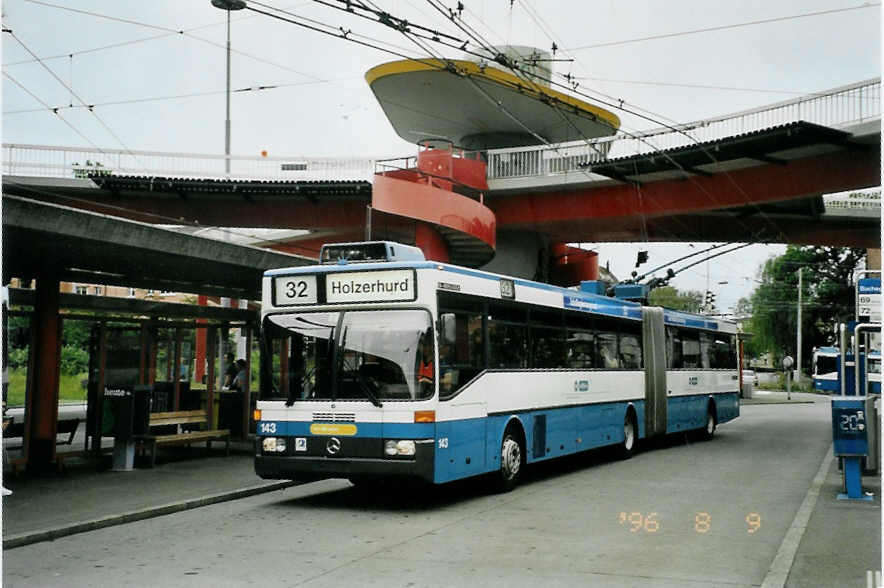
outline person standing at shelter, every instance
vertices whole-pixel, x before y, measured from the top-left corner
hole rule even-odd
[[[247,362],[243,359],[239,359],[235,361],[236,374],[230,387],[232,391],[244,392],[246,388],[246,384],[248,375],[247,370]]]
[[[222,389],[232,389],[233,384],[239,370],[235,361],[235,357],[233,353],[227,353],[225,356],[225,364],[224,379],[222,383]]]

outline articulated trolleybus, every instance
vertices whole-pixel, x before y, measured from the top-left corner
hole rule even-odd
[[[590,293],[425,260],[419,248],[388,242],[325,245],[318,266],[267,271],[263,278],[262,343],[262,396],[257,405],[256,473],[267,479],[347,478],[357,484],[393,477],[412,477],[437,484],[489,473],[503,491],[514,487],[526,464],[613,444],[628,458],[641,438],[691,430],[710,438],[718,425],[739,416],[736,328],[732,323]]]

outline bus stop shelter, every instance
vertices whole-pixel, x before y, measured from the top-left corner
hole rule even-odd
[[[248,300],[260,300],[261,275],[267,269],[309,264],[309,259],[263,249],[203,238],[147,224],[3,194],[3,284],[8,284],[11,278],[20,278],[23,283],[35,282],[35,290],[11,291],[11,305],[31,307],[31,320],[25,416],[23,460],[28,471],[41,471],[56,463],[55,447],[57,428],[61,323],[71,311],[85,311],[92,318],[127,316],[148,339],[152,328],[161,325],[168,328],[204,328],[208,339],[206,349],[214,353],[212,341],[227,324],[256,325],[257,313],[246,309],[224,309],[119,298],[59,293],[60,282],[70,282],[135,287]],[[140,379],[150,379],[144,362],[151,362],[149,353],[139,363]]]

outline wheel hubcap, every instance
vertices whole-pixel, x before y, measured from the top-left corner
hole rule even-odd
[[[631,421],[627,419],[624,425],[624,445],[627,450],[631,450],[634,442],[634,431],[633,426]]]
[[[520,449],[518,443],[508,437],[503,444],[501,457],[503,473],[507,479],[511,479],[518,474],[520,468],[521,460]]]
[[[707,433],[711,434],[714,432],[715,424],[713,416],[709,413],[707,416]]]

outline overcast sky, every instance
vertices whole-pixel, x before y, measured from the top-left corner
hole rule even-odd
[[[653,113],[653,118],[684,122],[746,109],[879,76],[881,68],[881,6],[834,0],[694,0],[568,1],[536,0],[464,0],[463,20],[493,43],[560,47],[557,57],[571,57],[575,61],[555,63],[556,70],[579,78],[581,90],[601,93]],[[2,137],[4,142],[78,146],[147,150],[223,153],[226,14],[205,0],[98,1],[94,0],[3,1],[4,25],[14,32],[3,36]],[[232,151],[235,155],[338,156],[374,157],[408,155],[416,149],[395,135],[364,80],[365,70],[398,57],[245,10],[232,14],[232,89],[278,85],[273,89],[232,94]],[[725,309],[750,291],[760,262],[784,248],[757,246],[709,262],[690,270],[673,282],[677,287],[705,290],[707,283],[718,293],[719,307]],[[317,3],[267,0],[267,4],[395,46],[394,52],[425,56],[400,33]],[[629,274],[639,249],[651,249],[649,268],[692,251],[688,246],[624,244],[599,247],[603,258],[621,278]],[[379,6],[412,22],[463,36],[425,0],[375,0]],[[627,130],[644,129],[658,125],[618,112]],[[715,27],[719,30],[631,42],[627,41]],[[29,51],[43,59],[57,79],[31,57]],[[79,107],[80,100],[95,105],[94,115]],[[41,101],[59,112],[70,126],[42,106]],[[461,58],[458,50],[444,50],[445,56]],[[826,10],[829,14],[796,17]],[[440,3],[453,8],[455,0]]]

